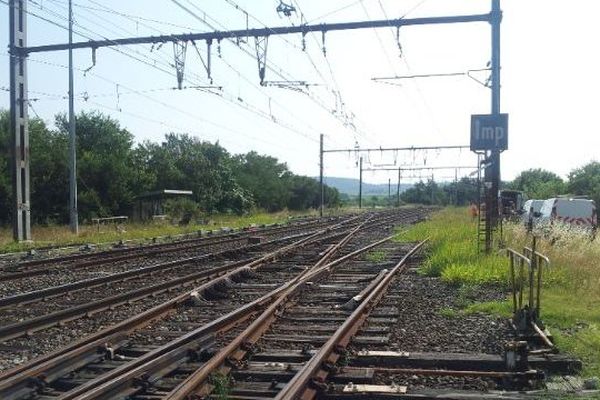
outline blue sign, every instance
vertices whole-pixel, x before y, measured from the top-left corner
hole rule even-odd
[[[471,151],[484,151],[493,150],[502,151],[508,149],[508,114],[496,114],[492,115],[471,115],[471,138],[470,145]]]

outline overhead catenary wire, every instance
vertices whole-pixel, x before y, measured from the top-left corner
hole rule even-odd
[[[285,128],[293,131],[307,138],[312,141],[316,142],[316,138],[309,137],[302,132],[294,128],[289,125],[283,123],[281,120],[277,121],[267,117],[265,112],[256,108],[257,107],[252,107],[246,104],[242,104],[238,102],[232,101],[231,96],[226,100],[235,105],[243,108],[248,111],[256,113],[263,118],[266,118],[279,125]],[[288,111],[290,115],[294,114]],[[172,67],[172,63],[168,65]],[[192,84],[198,85],[196,82]],[[297,119],[301,120],[300,118]]]
[[[192,16],[212,29],[225,28],[220,22],[211,17],[203,10],[190,0],[185,0],[189,6],[182,5],[182,0],[170,0],[178,5]],[[324,104],[322,100],[318,98],[315,94],[307,90],[301,92],[306,94],[309,98],[323,109],[331,114],[336,119],[340,121],[346,128],[345,121],[330,111],[332,110]],[[284,72],[282,68],[271,62],[265,67],[282,79],[289,81],[294,81],[295,79]],[[253,58],[256,56],[253,53],[241,45],[247,45],[249,43],[237,42],[232,39],[239,49],[247,55]],[[363,132],[359,131],[355,129],[355,131],[366,138],[368,136]],[[198,13],[190,9],[190,7],[202,13],[203,17],[199,16]],[[209,22],[208,20],[212,21],[213,23]]]
[[[325,52],[320,52],[325,62],[329,72],[331,80],[334,86],[334,95],[340,98],[335,100],[339,100],[341,111],[344,115],[345,119],[349,117],[347,114],[345,107],[346,107],[346,103],[343,98],[341,89],[336,78],[330,61],[324,53]],[[301,16],[301,20],[306,20],[306,17],[299,4],[296,0],[292,0],[292,4],[296,7]],[[318,47],[319,45],[318,40],[315,33],[312,32],[308,34],[313,40]],[[356,114],[349,112],[352,119],[356,118]],[[307,50],[306,53],[314,66],[314,63]],[[366,138],[368,140],[374,143],[372,139]],[[356,135],[354,139],[356,142]]]
[[[276,103],[291,116],[300,121],[304,123],[306,122],[297,116],[292,112],[279,103]],[[295,132],[307,138],[312,141],[316,141],[316,139],[312,137],[309,137],[301,131],[294,129]],[[248,111],[255,112],[256,110],[249,109],[248,106],[241,105],[243,108],[245,107]],[[260,110],[260,116],[264,118],[266,113]],[[308,127],[316,132],[319,132],[315,128],[311,127],[307,124]],[[155,28],[155,30],[162,34],[165,33]],[[234,105],[240,106],[240,104],[234,102]],[[87,0],[93,3],[97,3],[92,0]],[[191,84],[198,86],[198,83],[193,83]],[[199,79],[197,74],[192,74]],[[223,87],[219,87],[218,89],[223,90]],[[287,125],[283,127],[291,128]],[[190,75],[189,71],[186,75]],[[240,71],[234,70],[238,73]],[[229,99],[231,101],[231,95]],[[226,64],[230,66],[230,64]],[[246,81],[250,82],[249,80]],[[171,66],[173,65],[169,64]],[[257,85],[252,85],[255,86]],[[276,121],[271,121],[274,122]]]
[[[427,113],[429,114],[429,118],[435,131],[441,136],[441,132],[437,124],[435,116],[431,108],[428,103],[424,94],[418,82],[414,82],[415,88]],[[407,11],[401,17],[404,18],[422,6],[427,0],[422,0]],[[412,70],[409,64],[404,50],[402,50],[401,59],[410,75],[413,74]],[[379,4],[381,10],[384,16],[384,18],[389,19],[385,8],[381,2],[381,0],[377,0]],[[390,31],[395,40],[400,40],[396,35],[399,31],[395,33],[392,26],[390,26]],[[401,43],[399,41],[398,45],[401,47]]]
[[[301,131],[299,131],[291,126],[284,123],[280,120],[274,120],[263,111],[255,107],[253,107],[247,104],[242,104],[239,102],[232,101],[232,99],[228,97],[227,101],[248,111],[254,113],[262,118],[270,121],[273,123],[307,138],[313,142],[317,142],[317,138],[308,137]],[[172,72],[170,71],[164,70],[154,65],[147,61],[138,59],[118,49],[113,49],[118,51],[118,52],[145,64],[168,74],[172,77]],[[43,20],[63,29],[69,29],[61,24],[44,17],[41,17]],[[78,33],[76,34],[91,40],[92,38],[84,34]],[[0,0],[0,2],[4,2],[4,0]],[[85,28],[89,31],[91,30]]]
[[[166,108],[177,112],[190,118],[214,127],[220,129],[227,131],[234,134],[239,134],[247,137],[251,139],[255,139],[254,137],[250,136],[246,133],[237,131],[229,127],[197,116],[196,114],[190,113],[173,105],[157,99],[146,94],[129,87],[126,85],[92,72],[88,74],[113,85],[119,85],[125,89],[142,97],[150,101],[160,105]],[[66,69],[66,65],[33,58],[30,58],[29,61]],[[83,73],[83,70],[79,68],[74,68],[79,72]],[[273,144],[273,143],[266,142],[266,143]],[[262,139],[256,139],[263,141]]]

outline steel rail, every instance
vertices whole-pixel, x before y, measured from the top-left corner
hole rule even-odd
[[[133,381],[156,372],[155,368],[164,368],[165,359],[170,359],[173,353],[178,351],[181,346],[187,344],[190,339],[182,336],[166,345],[167,349],[157,349],[129,363],[79,387],[60,396],[61,400],[77,399],[79,400],[105,397],[109,393],[113,396],[118,396],[118,392],[123,394],[129,390],[128,384]],[[352,230],[337,244],[328,250],[312,268],[306,269],[291,280],[258,299],[231,312],[214,324],[210,323],[189,333],[188,336],[199,337],[208,333],[214,333],[218,330],[225,330],[229,327],[240,323],[250,317],[250,313],[256,312],[259,308],[263,308],[287,290],[296,280],[303,276],[314,267],[320,267],[332,257],[343,245],[347,243],[354,234],[363,228],[367,221]]]
[[[167,281],[105,298],[47,314],[20,322],[7,325],[0,327],[0,342],[17,337],[32,333],[35,331],[53,326],[59,323],[68,321],[146,297],[150,295],[157,294],[181,286],[188,286],[200,280],[210,279],[234,268],[252,268],[270,260],[311,239],[328,231],[329,230],[305,233],[275,240],[278,242],[300,237],[305,237],[291,245],[287,245],[268,254],[254,259],[239,261],[205,271],[201,271]]]
[[[0,373],[0,394],[5,394],[0,397],[5,398],[6,393],[12,388],[27,387],[30,381],[40,376],[47,377],[58,374],[67,366],[75,368],[82,365],[91,357],[98,357],[97,349],[108,343],[117,343],[125,337],[127,333],[144,326],[171,313],[174,309],[188,301],[197,293],[209,288],[216,283],[233,277],[249,266],[242,266],[215,280],[180,295],[148,310],[138,315],[111,326],[56,351],[37,358],[27,363]],[[296,243],[298,247],[311,241],[321,240],[318,236],[342,225],[336,224]],[[264,262],[283,253],[279,250],[261,258]],[[265,298],[258,300],[255,305],[261,304]],[[256,266],[259,262],[254,262],[251,266]]]
[[[412,248],[376,286],[331,337],[303,367],[284,387],[274,399],[278,400],[303,398],[301,399],[313,399],[317,392],[315,388],[309,386],[311,379],[324,382],[330,372],[322,367],[325,362],[333,366],[340,357],[339,350],[345,348],[353,336],[360,328],[367,318],[369,313],[382,297],[396,274],[404,270],[406,262],[429,240],[425,239]]]
[[[246,348],[252,347],[267,330],[276,319],[276,312],[309,281],[315,280],[327,273],[331,272],[334,267],[392,239],[396,235],[392,235],[348,254],[319,268],[313,269],[303,276],[297,277],[285,292],[275,301],[239,335],[217,354],[169,393],[165,400],[183,400],[194,393],[200,396],[208,395],[210,393],[195,393],[198,388],[207,380],[211,373],[215,372],[225,361],[231,357],[235,360],[241,360],[246,350],[239,350],[242,345]]]
[[[130,278],[139,277],[157,272],[169,271],[174,269],[179,268],[191,263],[208,260],[233,253],[255,249],[270,244],[277,243],[282,240],[288,240],[296,236],[289,236],[279,239],[275,239],[258,244],[253,244],[247,245],[233,249],[227,249],[194,257],[189,257],[181,259],[157,264],[145,267],[112,274],[100,277],[78,281],[68,284],[51,287],[7,297],[0,298],[0,308],[11,305],[27,303],[37,300],[44,299],[66,293],[84,289],[88,289],[108,283],[124,281]]]
[[[198,292],[209,288],[214,283],[209,282],[191,291],[184,293],[141,314],[104,329],[97,333],[86,337],[74,343],[49,354],[36,358],[28,363],[0,373],[0,397],[9,399],[8,394],[20,390],[30,393],[34,390],[30,386],[36,382],[41,386],[46,382],[64,375],[89,363],[104,358],[102,351],[107,345],[115,347],[127,340],[128,333],[144,327],[153,321],[161,319],[168,315],[179,306],[187,302]],[[264,296],[253,304],[261,307],[268,303],[268,298]],[[403,220],[414,219],[417,213],[411,212],[401,216]],[[373,224],[372,227],[390,222],[385,221]],[[222,320],[222,327],[227,328],[227,322]],[[342,222],[324,231],[343,225]],[[221,279],[228,279],[233,275],[229,274]],[[324,238],[318,238],[314,240],[324,240]]]
[[[289,225],[255,231],[239,232],[227,235],[236,237],[227,237],[223,235],[212,237],[196,238],[168,243],[151,244],[137,247],[107,250],[86,254],[75,254],[38,260],[25,261],[4,269],[8,273],[0,275],[0,281],[7,281],[51,272],[47,266],[59,263],[88,259],[84,262],[65,265],[59,268],[82,268],[137,258],[142,258],[158,254],[171,253],[224,244],[245,240],[247,236],[254,234],[269,235],[277,233],[282,230],[294,231],[322,225],[324,221],[315,221],[308,223]],[[44,269],[29,268],[41,265]],[[19,268],[28,268],[23,270],[16,270]],[[351,218],[346,221],[351,221],[356,218]]]

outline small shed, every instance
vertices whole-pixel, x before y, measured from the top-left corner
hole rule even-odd
[[[165,214],[164,205],[167,200],[179,198],[190,198],[194,193],[190,190],[178,190],[164,189],[161,190],[144,193],[136,197],[133,216],[135,221],[147,221],[164,218]]]

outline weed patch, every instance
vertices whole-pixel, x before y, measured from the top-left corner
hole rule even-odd
[[[554,335],[556,343],[562,350],[580,357],[584,362],[583,376],[600,376],[600,263],[600,239],[592,240],[587,236],[571,230],[563,230],[553,235],[552,240],[539,239],[537,250],[551,258],[551,267],[543,271],[543,287],[541,301],[541,318]],[[483,255],[478,252],[476,239],[477,223],[468,216],[466,209],[448,208],[435,214],[427,221],[398,234],[399,241],[416,241],[428,237],[432,238],[427,248],[427,257],[420,268],[420,274],[440,277],[444,281],[457,287],[459,294],[456,309],[444,309],[439,312],[448,317],[461,313],[487,313],[509,318],[512,313],[512,300],[510,296],[505,299],[491,299],[477,295],[488,285],[509,289],[509,270],[507,258],[500,254]],[[531,239],[521,224],[506,224],[504,228],[504,240],[507,246],[519,251],[525,246],[530,246]]]
[[[229,377],[219,372],[216,372],[210,376],[210,382],[214,387],[213,392],[215,396],[218,400],[226,400],[229,398],[229,394],[231,389],[231,382]]]
[[[380,262],[385,261],[387,256],[387,252],[383,250],[375,250],[368,252],[366,256],[366,260],[372,262]]]

